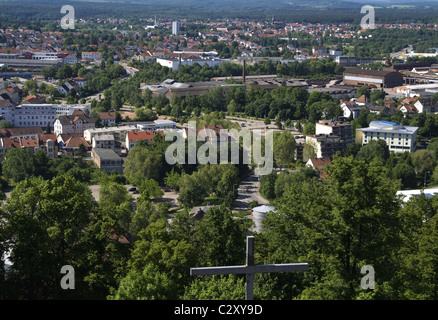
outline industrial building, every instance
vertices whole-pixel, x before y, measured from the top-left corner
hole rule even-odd
[[[361,86],[370,86],[378,88],[392,88],[403,85],[403,76],[400,72],[394,71],[383,71],[355,68],[353,69],[349,69],[345,71],[343,77],[343,81],[344,85]]]

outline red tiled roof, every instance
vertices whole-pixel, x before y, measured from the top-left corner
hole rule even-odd
[[[79,148],[80,144],[83,144],[85,148],[89,148],[92,146],[82,137],[70,137],[65,143],[65,147],[68,148]]]
[[[140,140],[152,141],[152,140],[154,136],[154,132],[152,131],[139,131],[135,132],[128,132],[127,135],[129,144],[130,143],[138,142]]]
[[[116,114],[116,112],[99,112],[98,115],[101,120],[115,120]]]
[[[34,148],[39,146],[39,142],[38,138],[21,138],[19,139],[21,143],[21,147],[26,148]]]
[[[12,139],[8,138],[2,138],[2,144],[4,149],[21,148],[20,144],[20,140],[17,138]]]

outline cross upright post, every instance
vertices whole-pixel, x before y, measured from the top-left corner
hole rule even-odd
[[[266,273],[291,272],[308,271],[310,266],[306,263],[279,264],[259,265],[255,265],[254,260],[254,236],[247,236],[246,259],[246,265],[240,266],[207,267],[193,268],[190,269],[190,275],[193,276],[216,275],[235,274],[246,274],[246,289],[245,300],[253,300],[254,280],[254,273]]]
[[[248,236],[247,238],[246,259],[246,265],[247,267],[254,266],[254,237],[252,236]],[[246,273],[246,300],[253,300],[254,278],[254,274],[250,273]]]

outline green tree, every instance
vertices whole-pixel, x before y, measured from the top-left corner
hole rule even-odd
[[[161,181],[165,175],[165,168],[166,170],[164,152],[151,150],[150,148],[142,146],[137,145],[131,149],[125,161],[124,174],[128,180],[136,185],[140,186],[142,181],[145,179],[152,179],[157,181]]]
[[[121,280],[120,285],[114,295],[110,297],[110,299],[119,300],[164,300],[169,299],[173,300],[177,298],[175,295],[175,283],[169,278],[167,274],[162,272],[155,266],[151,263],[149,263],[144,267],[143,271],[131,270],[126,277]]]
[[[11,149],[6,152],[4,161],[2,164],[2,173],[7,179],[11,179],[15,184],[31,176],[35,173],[35,169],[33,155],[31,148],[25,148],[21,149],[17,148],[18,149]]]
[[[317,157],[316,148],[315,144],[310,141],[306,141],[303,148],[303,161],[306,162],[310,159],[315,158]]]
[[[434,169],[435,163],[435,153],[429,150],[418,150],[413,153],[411,157],[412,159],[412,163],[417,174],[423,174],[426,172],[431,171]]]
[[[277,177],[277,172],[273,171],[273,172],[267,175],[264,175],[260,177],[260,194],[265,198],[269,200],[275,198],[275,185]]]
[[[167,186],[175,190],[178,190],[179,188],[179,184],[180,174],[173,169],[175,168],[172,168],[172,171],[167,173],[166,174],[166,178],[164,178],[164,181]]]
[[[399,185],[386,177],[386,168],[377,163],[367,164],[362,161],[356,161],[352,158],[334,157],[333,164],[327,168],[328,178],[322,182],[315,179],[293,182],[282,197],[273,202],[277,212],[268,214],[265,220],[266,231],[260,236],[260,258],[262,262],[277,263],[285,263],[289,261],[307,262],[316,267],[300,277],[296,275],[272,276],[262,278],[266,287],[270,288],[266,295],[284,298],[319,299],[355,299],[361,290],[360,285],[361,275],[360,270],[363,265],[369,264],[379,271],[379,283],[384,283],[391,280],[398,267],[397,261],[392,258],[400,248],[400,222],[398,216],[401,205],[396,195]],[[280,284],[294,280],[295,288],[285,288]],[[384,296],[383,290],[378,292],[376,298]]]
[[[356,159],[365,161],[370,164],[376,158],[385,164],[387,159],[388,159],[390,154],[389,149],[385,141],[381,139],[376,140],[372,140],[366,145],[362,147],[356,155]]]
[[[11,128],[12,126],[10,122],[6,120],[2,121],[0,124],[0,128]]]
[[[154,198],[156,199],[161,198],[164,194],[164,193],[161,189],[157,181],[150,179],[151,180],[146,180],[142,181],[141,185],[139,186],[140,196],[138,200],[139,202],[144,201],[148,201]]]
[[[293,160],[296,146],[296,142],[293,136],[290,132],[287,131],[280,134],[274,136],[273,146],[274,148],[274,159],[277,165],[285,165],[290,164]]]
[[[10,258],[12,262],[11,273],[7,280],[7,286],[11,291],[9,298],[24,299],[59,299],[67,297],[66,292],[59,285],[59,276],[62,265],[72,265],[76,270],[76,291],[68,294],[68,298],[86,296],[87,290],[84,284],[83,274],[85,270],[82,262],[87,248],[84,242],[83,234],[89,223],[91,213],[94,207],[91,193],[88,186],[66,175],[57,177],[52,180],[44,180],[40,178],[30,178],[19,183],[6,201],[1,214],[1,219],[7,221],[4,232],[8,239],[8,245],[12,250]]]
[[[226,196],[231,193],[234,199],[236,197],[237,193],[238,186],[240,182],[239,176],[238,175],[238,171],[236,167],[231,168],[225,171],[222,175],[221,179],[217,185],[218,195],[222,197]]]
[[[393,179],[400,179],[401,181],[402,186],[404,189],[411,188],[415,188],[417,185],[416,173],[413,167],[407,164],[403,163],[399,163],[391,170]]]
[[[242,263],[245,258],[245,237],[243,233],[245,226],[242,220],[237,220],[233,219],[232,212],[224,207],[213,207],[207,211],[202,220],[195,222],[195,229],[194,238],[198,244],[199,258],[206,266],[225,265],[232,265]]]
[[[205,277],[201,279],[197,279],[187,288],[182,297],[183,300],[241,300],[245,298],[245,284],[244,278],[232,275],[228,276],[219,276]]]

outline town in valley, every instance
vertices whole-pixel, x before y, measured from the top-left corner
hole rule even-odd
[[[170,313],[206,315],[212,307],[181,303],[190,300],[432,300],[438,299],[438,39],[438,2],[415,4],[405,1],[300,1],[288,3],[280,1],[205,2],[144,0],[135,3],[87,1],[73,1],[68,8],[45,1],[18,0],[13,4],[0,0],[0,271],[0,300],[181,300]],[[169,163],[175,135],[188,142],[181,147],[183,161]],[[372,26],[362,23],[364,4],[375,22]],[[273,164],[255,162],[256,150]],[[198,269],[211,268],[213,273],[197,274]],[[75,272],[60,273],[66,266]],[[192,140],[190,124],[196,123]]]

